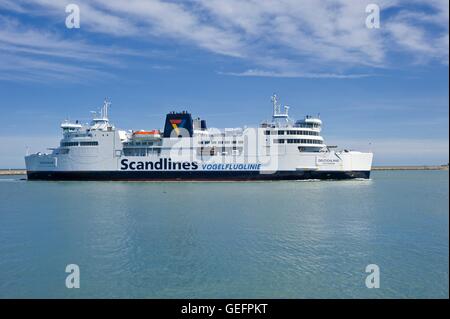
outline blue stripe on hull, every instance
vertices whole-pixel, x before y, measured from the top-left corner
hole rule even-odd
[[[62,180],[123,181],[171,181],[175,180],[198,181],[245,181],[268,180],[303,180],[307,179],[334,180],[361,178],[366,179],[370,178],[370,171],[280,171],[270,174],[261,174],[257,171],[158,171],[62,171],[27,171],[28,180]]]

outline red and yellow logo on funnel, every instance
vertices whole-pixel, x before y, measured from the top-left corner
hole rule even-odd
[[[182,125],[184,121],[181,119],[172,119],[170,120],[169,120],[172,126],[172,127],[175,131],[178,136],[180,133],[179,126],[183,126]]]

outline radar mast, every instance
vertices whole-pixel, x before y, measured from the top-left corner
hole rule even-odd
[[[280,119],[285,119],[286,122],[289,121],[288,110],[289,112],[289,106],[284,106],[284,112],[281,112],[281,106],[278,101],[278,96],[275,94],[273,94],[271,98],[271,99],[273,106],[273,115],[272,117],[274,122],[275,122]]]

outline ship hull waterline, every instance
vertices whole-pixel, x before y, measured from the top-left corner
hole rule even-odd
[[[163,172],[153,171],[27,171],[27,176],[28,180],[66,181],[260,181],[283,180],[335,180],[358,179],[370,179],[370,171],[315,171],[279,171],[271,173],[261,173],[258,171],[241,171],[237,172],[209,171],[200,172],[184,171],[167,171]]]

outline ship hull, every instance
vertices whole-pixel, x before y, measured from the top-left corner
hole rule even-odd
[[[370,171],[305,171],[279,171],[271,173],[262,173],[258,171],[160,171],[27,171],[28,180],[46,180],[61,181],[65,180],[80,181],[259,181],[282,180],[330,180],[361,179],[370,179]]]

